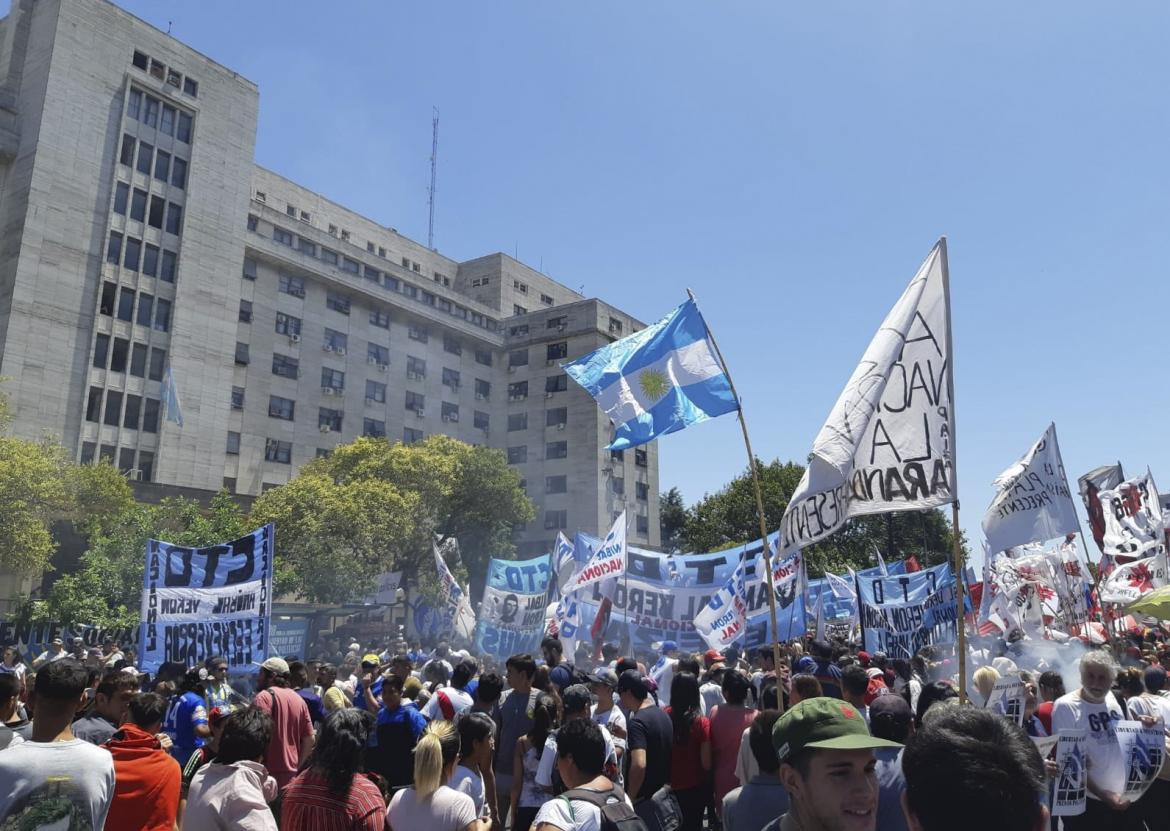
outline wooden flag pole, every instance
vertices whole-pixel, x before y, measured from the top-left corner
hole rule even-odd
[[[768,536],[761,486],[757,469],[756,459],[752,450],[741,401],[737,392],[726,362],[710,329],[703,318],[707,336],[710,340],[720,364],[728,380],[729,387],[737,405],[737,413],[749,462],[758,514],[766,573],[771,624],[774,669],[778,676],[781,658],[771,552]],[[688,296],[697,303],[694,293],[687,288]],[[805,602],[802,597],[799,602]]]

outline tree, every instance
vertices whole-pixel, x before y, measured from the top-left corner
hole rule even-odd
[[[708,494],[691,508],[684,534],[688,550],[699,552],[719,550],[760,538],[760,527],[753,483],[749,472],[745,471],[714,494]],[[792,462],[781,463],[778,459],[767,465],[757,461],[765,510],[766,526],[770,532],[779,529],[785,508],[803,473],[803,467]]]
[[[332,455],[309,462],[289,484],[266,492],[253,506],[254,523],[273,522],[276,527],[277,592],[291,591],[318,602],[344,602],[367,594],[380,572],[405,569],[420,578],[435,571],[428,566],[434,535],[459,539],[464,568],[474,573],[486,572],[487,559],[512,554],[511,532],[514,524],[530,521],[535,512],[520,486],[519,474],[507,466],[503,452],[474,446],[441,435],[408,445],[366,437],[336,448]]]
[[[685,527],[689,516],[681,493],[677,487],[673,487],[668,491],[660,495],[660,527],[661,545],[664,551],[671,552],[678,552],[683,545]]]

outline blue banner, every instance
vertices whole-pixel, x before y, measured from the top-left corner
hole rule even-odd
[[[477,652],[482,655],[490,655],[502,661],[517,653],[537,654],[544,631],[549,584],[553,574],[550,554],[523,561],[492,559],[489,565],[483,600],[479,608],[474,640]]]
[[[269,655],[286,658],[294,657],[302,661],[306,659],[306,650],[308,643],[310,620],[305,618],[291,618],[281,619],[271,620],[269,640]]]
[[[883,652],[892,658],[910,658],[923,646],[955,642],[957,635],[957,602],[956,581],[949,562],[909,574],[883,576],[879,574],[857,578],[864,648],[870,652]]]

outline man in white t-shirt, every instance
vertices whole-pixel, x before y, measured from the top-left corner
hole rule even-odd
[[[42,827],[36,818],[50,816],[63,827],[84,827],[98,829],[104,826],[114,791],[114,765],[109,751],[74,737],[71,731],[72,718],[83,702],[88,674],[82,665],[72,660],[51,661],[38,671],[35,682],[36,708],[30,740],[10,747],[0,755],[0,827]]]
[[[621,803],[632,816],[633,808],[623,791],[603,773],[606,749],[601,727],[584,717],[566,722],[558,731],[559,741],[556,753],[556,766],[562,780],[569,789],[560,797],[549,800],[540,808],[533,823],[533,831],[601,831],[601,805]]]
[[[477,670],[476,662],[466,659],[456,666],[451,677],[451,685],[438,689],[423,708],[422,715],[430,721],[441,719],[452,721],[460,714],[470,709],[474,703],[473,697],[464,689]]]
[[[1080,661],[1081,687],[1057,699],[1052,710],[1053,735],[1059,735],[1060,730],[1080,729],[1087,731],[1088,773],[1086,811],[1077,817],[1063,816],[1065,831],[1100,831],[1122,825],[1119,815],[1129,810],[1131,804],[1122,799],[1125,780],[1125,764],[1115,731],[1117,723],[1124,718],[1122,709],[1110,690],[1118,669],[1112,655],[1104,650],[1094,650],[1083,655]]]
[[[33,661],[32,667],[35,672],[48,664],[69,657],[69,653],[65,650],[63,640],[59,637],[52,640],[47,650],[43,652]]]
[[[679,649],[676,641],[668,640],[661,643],[659,650],[660,656],[656,663],[650,668],[647,674],[657,685],[657,695],[659,706],[663,708],[670,706],[670,691],[678,661],[677,658]]]
[[[612,737],[613,743],[619,759],[626,749],[627,725],[625,716],[616,704],[614,695],[618,681],[616,673],[610,668],[599,668],[589,676],[590,690],[597,700],[591,711],[592,720],[607,730]]]
[[[564,724],[576,720],[591,721],[590,713],[592,697],[588,688],[583,685],[572,685],[564,691],[563,700]],[[557,761],[558,739],[560,731],[558,730],[547,737],[535,777],[536,784],[544,788],[551,788],[553,784],[553,769]],[[620,768],[614,739],[605,726],[598,725],[604,744],[604,760],[601,771],[620,783]]]

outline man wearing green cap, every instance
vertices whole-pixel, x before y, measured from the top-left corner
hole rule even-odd
[[[790,797],[790,807],[787,813],[765,827],[764,831],[875,831],[879,789],[875,773],[874,749],[901,746],[894,742],[872,737],[860,712],[847,702],[835,698],[817,697],[804,700],[783,714],[776,722],[772,737],[781,764],[779,776]]]

